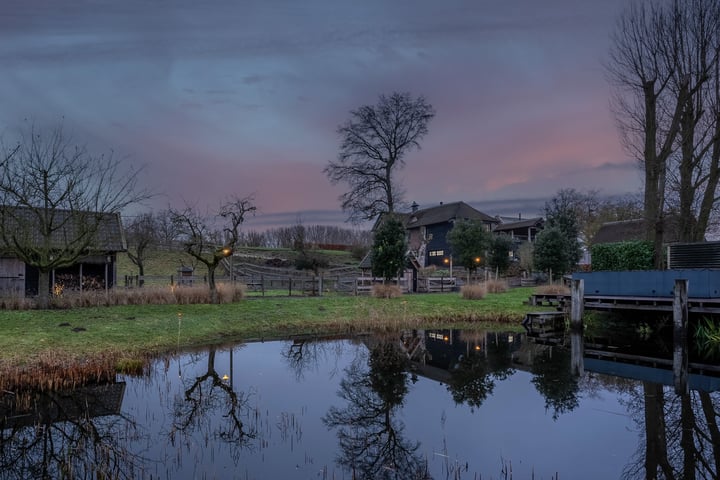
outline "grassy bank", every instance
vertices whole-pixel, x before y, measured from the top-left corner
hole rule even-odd
[[[392,300],[365,297],[254,298],[224,305],[130,305],[62,310],[0,311],[0,366],[22,366],[50,356],[86,359],[111,355],[119,358],[151,355],[196,346],[262,338],[280,338],[298,334],[355,332],[376,329],[478,325],[484,323],[501,323],[508,328],[518,328],[526,311],[538,308],[522,305],[533,289],[520,288],[497,294],[490,294],[481,300],[464,300],[458,293],[406,295]]]

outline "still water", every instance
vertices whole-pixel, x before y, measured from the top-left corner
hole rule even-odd
[[[689,395],[675,395],[665,369],[588,357],[579,371],[572,372],[569,342],[524,334],[431,329],[344,339],[301,338],[287,341],[242,344],[167,357],[152,363],[146,376],[118,376],[115,383],[87,386],[66,394],[37,398],[29,405],[12,405],[6,396],[0,418],[0,478],[279,479],[588,479],[653,478],[646,470],[660,472],[657,478],[687,478],[690,471],[698,478],[714,478],[720,453],[718,377],[693,375]]]

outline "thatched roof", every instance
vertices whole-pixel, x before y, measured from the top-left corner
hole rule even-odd
[[[593,239],[593,244],[612,243],[626,241],[645,240],[645,219],[632,219],[634,220],[617,221],[604,223],[599,229]],[[679,241],[679,234],[678,221],[677,217],[669,217],[665,219],[664,230],[664,243],[675,243]]]
[[[518,229],[521,229],[533,227],[542,228],[544,224],[544,220],[541,216],[527,219],[510,222],[502,223],[496,226],[494,230],[496,232],[506,232]]]
[[[0,225],[13,236],[19,238],[26,238],[35,245],[40,245],[43,240],[40,227],[42,221],[51,225],[53,230],[50,237],[51,245],[62,248],[69,243],[75,242],[84,235],[93,234],[88,244],[88,250],[96,252],[115,252],[127,250],[127,245],[119,213],[105,213],[81,211],[75,211],[55,209],[46,214],[40,209],[21,207],[0,207]]]
[[[407,229],[423,226],[438,224],[455,220],[479,220],[488,223],[500,223],[497,219],[486,214],[472,207],[465,202],[459,201],[417,210],[409,213],[403,214],[405,225]]]

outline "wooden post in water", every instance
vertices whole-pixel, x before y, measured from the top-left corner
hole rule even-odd
[[[686,394],[688,391],[688,341],[687,337],[688,321],[688,287],[689,281],[686,279],[676,279],[674,287],[673,312],[674,333],[673,364],[673,374],[675,390],[677,394]]]
[[[582,376],[584,373],[584,343],[582,331],[572,329],[570,333],[571,347],[571,374],[575,376]]]
[[[571,329],[579,332],[583,331],[584,300],[584,279],[571,279],[571,300],[570,323]]]

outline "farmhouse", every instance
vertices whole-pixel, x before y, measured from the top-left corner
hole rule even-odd
[[[63,262],[50,272],[50,283],[43,288],[53,289],[57,292],[64,290],[106,289],[116,284],[116,265],[117,253],[128,250],[119,213],[74,212],[63,210],[42,211],[28,208],[2,207],[0,221],[0,296],[36,296],[40,290],[38,268],[23,261],[15,244],[22,244],[24,255],[35,257],[49,254],[49,258],[72,258],[73,262]],[[42,231],[51,232],[47,235],[41,235]]]

